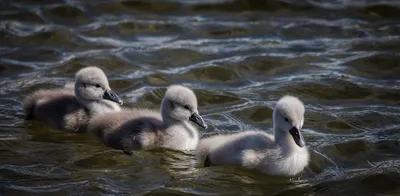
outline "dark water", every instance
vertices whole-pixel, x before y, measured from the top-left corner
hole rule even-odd
[[[240,195],[396,195],[400,193],[400,0],[310,0],[306,1],[278,0],[228,1],[192,0],[125,1],[103,0],[1,0],[0,42],[0,195]],[[166,87],[171,84],[183,84],[194,89],[199,99],[200,111],[211,128],[199,131],[203,134],[251,129],[261,129],[271,133],[272,121],[272,109],[279,98],[285,94],[298,95],[306,105],[306,117],[304,135],[312,155],[310,166],[300,175],[292,179],[268,177],[253,171],[230,167],[196,168],[193,155],[165,151],[137,152],[130,158],[117,151],[105,147],[92,137],[61,132],[34,122],[24,123],[21,102],[27,94],[37,89],[59,87],[72,80],[75,72],[83,66],[98,66],[105,70],[111,81],[111,85],[130,107],[138,104],[152,108],[158,108]]]

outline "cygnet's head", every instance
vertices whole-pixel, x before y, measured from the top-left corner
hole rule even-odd
[[[167,90],[162,102],[161,111],[164,120],[168,120],[164,118],[172,119],[176,121],[185,121],[189,120],[197,124],[203,128],[207,128],[206,124],[198,112],[197,105],[197,99],[195,93],[190,89],[180,85],[171,85]]]
[[[95,67],[87,67],[80,70],[76,73],[75,84],[75,93],[78,99],[86,101],[110,100],[117,103],[121,105],[124,103],[111,89],[107,78],[103,71],[99,68]]]
[[[274,124],[275,130],[275,134],[281,134],[280,131],[284,132],[288,132],[292,137],[294,141],[299,147],[305,147],[305,142],[301,133],[301,130],[303,126],[305,109],[303,104],[298,98],[291,96],[285,96],[279,100],[274,110],[273,115]]]

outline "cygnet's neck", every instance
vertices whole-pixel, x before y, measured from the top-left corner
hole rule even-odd
[[[298,151],[302,149],[294,142],[293,138],[288,131],[282,130],[281,130],[275,126],[274,128],[274,132],[275,144],[281,147],[286,153],[290,153]]]
[[[105,100],[87,100],[79,99],[78,97],[78,101],[89,111],[90,115],[94,116],[97,115],[115,111],[120,111],[121,109],[119,105],[119,104],[116,103],[111,101]]]
[[[173,118],[171,118],[165,110],[161,108],[161,113],[163,122],[165,127],[167,128],[171,126],[180,125],[182,124],[183,126],[184,121],[177,120]]]
[[[185,121],[175,119],[169,116],[166,110],[162,109],[164,108],[162,106],[161,111],[162,118],[165,128],[168,128],[173,126],[180,127],[180,128],[176,130],[184,130],[190,134],[191,135],[197,135],[198,133],[197,129],[190,123],[187,120]]]
[[[168,115],[168,101],[164,98],[161,104],[160,111],[165,128],[169,128],[168,127],[173,125],[178,124],[181,122],[172,118]]]

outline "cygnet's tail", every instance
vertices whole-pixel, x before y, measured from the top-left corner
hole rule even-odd
[[[210,155],[207,155],[204,162],[204,167],[210,167],[211,166],[211,162],[209,156]]]
[[[42,98],[50,95],[48,90],[46,90],[40,89],[42,90],[35,91],[35,92],[28,95],[25,99],[23,103],[23,110],[25,115],[25,119],[27,120],[31,120],[35,118],[35,109],[36,105]]]
[[[35,103],[35,99],[34,96],[29,96],[27,97],[26,97],[23,103],[23,109],[25,116],[25,120],[33,120],[34,118]]]
[[[207,136],[206,136],[201,139],[198,146],[196,150],[196,157],[198,161],[202,164],[204,164],[204,167],[209,167],[211,164],[209,157],[210,156],[208,156],[211,151],[218,146],[224,143],[224,141],[223,134],[215,134]]]

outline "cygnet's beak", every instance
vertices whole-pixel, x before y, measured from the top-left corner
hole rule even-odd
[[[106,90],[103,95],[103,97],[102,95],[103,99],[105,99],[110,100],[119,104],[122,105],[123,103],[122,99],[119,98],[114,92],[110,90]]]
[[[207,129],[207,125],[204,121],[202,117],[197,113],[193,113],[189,118],[189,120],[197,124],[202,127],[202,128]]]
[[[295,127],[292,127],[289,131],[293,138],[296,144],[300,147],[301,147],[301,148],[305,146],[305,142],[303,137],[300,131],[300,130]]]

